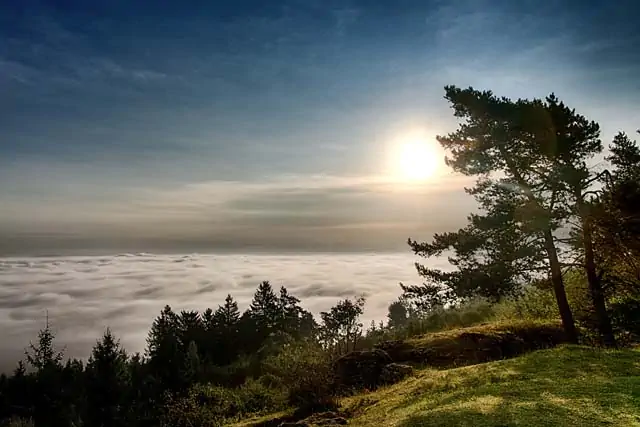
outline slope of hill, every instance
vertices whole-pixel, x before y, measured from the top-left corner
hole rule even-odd
[[[410,427],[448,426],[489,427],[532,426],[558,427],[581,426],[640,426],[640,349],[604,350],[580,346],[565,345],[551,349],[536,351],[515,358],[450,369],[419,369],[415,375],[393,386],[343,399],[341,416],[346,417],[350,426],[387,426]],[[236,426],[276,426],[281,423],[273,416],[246,422]],[[295,424],[302,426],[316,425],[311,419]]]
[[[375,392],[346,399],[344,405],[352,414],[349,424],[356,426],[371,426],[390,425],[406,427],[429,426],[503,426],[640,426],[640,350],[607,351],[577,346],[564,346],[532,353],[512,359],[447,370],[420,370],[416,376],[393,386]]]

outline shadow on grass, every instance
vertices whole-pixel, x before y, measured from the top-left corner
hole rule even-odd
[[[548,351],[543,351],[507,361],[435,374],[433,378],[425,377],[423,382],[408,393],[395,409],[418,411],[401,422],[399,426],[485,426],[538,425],[558,426],[573,425],[620,425],[621,417],[631,423],[640,421],[632,417],[640,407],[640,353],[631,351],[609,352],[577,347],[569,347]],[[487,405],[484,401],[491,401],[495,404]]]
[[[475,411],[466,410],[453,413],[448,413],[438,412],[427,415],[414,415],[407,418],[397,425],[399,427],[434,427],[438,426],[447,427],[453,426],[460,427],[480,427],[484,426],[499,427],[509,427],[516,426],[519,424],[497,423],[494,417]]]

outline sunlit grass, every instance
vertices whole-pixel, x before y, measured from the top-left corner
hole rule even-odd
[[[345,399],[344,405],[355,413],[349,425],[362,426],[392,425],[404,427],[419,426],[604,426],[640,426],[640,350],[605,351],[575,346],[564,346],[556,349],[535,352],[513,359],[448,370],[422,370],[414,377],[394,386],[371,393]]]

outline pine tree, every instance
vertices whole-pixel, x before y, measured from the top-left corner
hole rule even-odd
[[[194,341],[191,341],[188,348],[186,355],[185,364],[185,377],[189,384],[193,384],[197,382],[201,373],[201,366],[199,353],[197,345]]]
[[[213,321],[217,327],[221,327],[227,329],[233,330],[237,325],[240,318],[240,314],[237,303],[230,294],[226,296],[224,305],[218,307],[218,308],[214,313],[212,317]]]
[[[58,369],[62,367],[61,363],[63,356],[63,351],[56,351],[53,344],[56,336],[50,327],[47,316],[46,327],[38,332],[38,340],[37,344],[30,343],[29,348],[25,353],[28,363],[38,371],[42,371],[46,369],[53,368]]]
[[[268,281],[264,281],[258,286],[248,311],[249,313],[256,323],[258,328],[268,333],[272,332],[277,325],[280,317],[279,302],[278,298],[274,292],[272,287]]]
[[[87,367],[87,385],[86,383],[88,405],[85,417],[89,425],[98,425],[106,427],[127,426],[127,415],[125,398],[129,395],[130,380],[127,363],[128,358],[125,351],[112,333],[108,328],[101,339],[93,348]]]
[[[34,373],[35,385],[33,400],[33,419],[37,425],[66,426],[72,421],[69,419],[70,409],[65,401],[64,391],[60,387],[62,380],[62,364],[63,352],[56,351],[54,345],[55,335],[50,327],[47,316],[45,328],[39,331],[37,344],[31,343],[25,352],[28,363],[37,371]]]
[[[614,292],[629,296],[635,295],[639,292],[640,274],[640,146],[623,133],[619,133],[614,138],[609,147],[610,154],[607,158],[613,169],[602,175],[603,188],[593,206],[594,244],[596,251],[597,265],[601,268],[600,274],[606,287],[605,291],[610,294]]]
[[[258,287],[254,295],[253,299],[247,312],[248,318],[252,325],[245,323],[245,329],[254,329],[252,337],[247,337],[246,346],[249,354],[255,353],[277,330],[281,318],[279,301],[272,287],[268,281],[264,281]]]
[[[278,322],[278,329],[284,333],[296,339],[310,336],[313,332],[315,328],[315,322],[311,313],[303,309],[300,305],[300,300],[289,293],[283,285],[280,289],[280,293],[278,301],[280,318]]]
[[[205,327],[201,315],[196,311],[182,311],[178,317],[179,339],[182,352],[186,354],[191,342],[199,344],[204,340]]]
[[[240,324],[240,314],[237,303],[230,294],[226,296],[224,304],[218,307],[212,315],[212,322],[213,328],[210,336],[214,343],[214,354],[213,359],[217,364],[224,365],[230,364],[238,357],[241,347],[239,332]],[[255,334],[255,329],[249,332]]]
[[[170,306],[167,305],[153,323],[147,339],[147,354],[150,373],[159,383],[159,393],[165,390],[180,390],[184,385],[182,374],[184,354],[181,350],[180,329],[178,317],[172,310]]]
[[[553,169],[558,159],[565,159],[574,166],[597,148],[597,125],[582,119],[576,123],[563,122],[553,116],[555,99],[552,95],[545,101],[513,100],[497,97],[491,92],[447,86],[445,98],[451,103],[455,116],[463,120],[456,132],[437,138],[449,155],[445,161],[455,171],[477,178],[476,185],[466,191],[477,199],[483,212],[469,216],[469,225],[456,233],[436,234],[432,243],[422,243],[409,239],[409,245],[416,254],[427,257],[439,255],[453,249],[452,263],[457,270],[447,272],[418,265],[418,272],[428,280],[423,287],[404,287],[408,297],[425,297],[437,303],[456,301],[477,295],[498,299],[516,292],[520,285],[543,271],[549,271],[564,328],[569,340],[576,342],[577,336],[574,319],[565,292],[557,232],[570,213],[566,206],[568,196],[560,176],[565,171]],[[571,158],[572,145],[583,148],[582,157]],[[559,138],[566,133],[568,138]]]

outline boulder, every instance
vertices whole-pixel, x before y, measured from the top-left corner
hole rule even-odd
[[[392,363],[387,365],[382,369],[379,379],[381,384],[392,384],[396,383],[413,374],[413,368],[408,365],[396,363]]]
[[[336,413],[333,412],[317,413],[306,420],[309,424],[316,426],[326,426],[345,425],[349,422],[343,417]]]
[[[334,370],[338,385],[343,388],[352,389],[375,389],[380,383],[380,376],[384,367],[393,361],[387,352],[379,349],[362,351],[356,351],[346,354],[335,361],[334,366]]]
[[[381,342],[375,345],[374,348],[384,351],[395,361],[409,360],[412,352],[415,348],[407,342],[403,340],[392,340]]]

